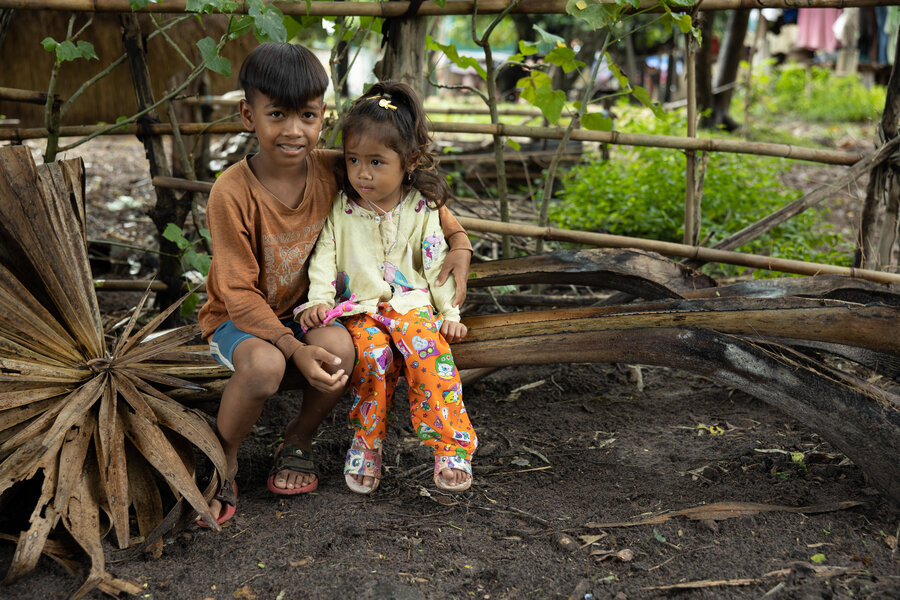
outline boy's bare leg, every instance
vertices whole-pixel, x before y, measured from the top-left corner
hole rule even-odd
[[[232,359],[235,370],[223,392],[217,416],[216,427],[226,458],[226,477],[233,481],[238,469],[237,458],[238,448],[261,414],[266,400],[278,390],[286,369],[286,361],[282,352],[269,342],[253,337],[240,342],[234,351]],[[210,509],[213,515],[219,516],[221,508],[220,502],[214,499],[210,503]]]
[[[306,450],[311,450],[313,438],[322,422],[342,397],[345,388],[329,393],[323,392],[304,382],[302,387],[303,399],[300,412],[288,425],[285,432],[285,442]],[[343,326],[328,326],[312,329],[306,334],[304,341],[309,344],[319,346],[341,359],[340,365],[321,364],[323,368],[330,374],[342,369],[349,374],[352,370],[355,359],[355,350],[350,335]],[[292,489],[304,487],[314,481],[315,475],[285,469],[276,474],[272,484],[277,488]]]

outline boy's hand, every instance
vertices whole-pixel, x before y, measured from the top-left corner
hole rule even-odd
[[[436,280],[436,284],[440,286],[444,284],[451,273],[454,278],[457,290],[452,305],[460,307],[466,298],[467,284],[472,253],[468,250],[462,249],[453,250],[451,249],[446,256],[439,274]]]
[[[322,365],[328,365],[335,368],[340,365],[340,359],[320,346],[310,345],[304,345],[291,356],[293,362],[314,389],[327,393],[338,392],[346,386],[348,377],[344,369],[338,369],[332,374],[328,373]]]
[[[329,307],[323,304],[318,304],[309,307],[301,312],[299,322],[305,331],[322,325]]]
[[[461,323],[444,320],[441,326],[440,332],[448,343],[452,343],[463,339],[467,333],[467,327]]]

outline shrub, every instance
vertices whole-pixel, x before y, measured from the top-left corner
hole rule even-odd
[[[856,74],[842,76],[818,66],[807,68],[790,63],[771,74],[760,74],[753,79],[754,96],[753,111],[758,114],[775,115],[815,122],[854,122],[877,121],[884,106],[886,91],[884,87],[876,85],[866,89]]]
[[[677,150],[662,148],[620,147],[607,163],[595,158],[570,170],[562,179],[563,186],[551,208],[550,218],[561,227],[681,243],[683,236],[685,181],[685,154]],[[704,180],[701,216],[701,239],[709,234],[708,247],[801,196],[800,191],[786,189],[778,179],[787,168],[782,159],[727,153],[715,153],[710,156]],[[810,209],[736,251],[824,263],[849,265],[848,248],[841,248],[840,239],[823,219],[823,210]],[[658,120],[652,118],[620,119],[619,128],[634,132],[680,135],[685,131],[684,116],[670,115]],[[745,268],[723,265],[706,267],[713,276],[732,275],[742,272]],[[772,276],[770,272],[756,272],[755,276]]]

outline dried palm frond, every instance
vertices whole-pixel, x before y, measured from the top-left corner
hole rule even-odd
[[[127,548],[132,541],[131,518],[138,524],[137,536],[145,536],[164,523],[164,504],[187,503],[210,523],[216,523],[207,506],[225,466],[222,448],[204,416],[177,403],[166,394],[167,389],[197,386],[174,375],[154,372],[152,362],[197,335],[196,325],[157,334],[157,329],[180,303],[176,303],[134,333],[148,296],[148,290],[117,337],[107,344],[91,276],[86,247],[83,212],[83,166],[80,159],[36,167],[27,147],[0,148],[0,507],[21,494],[35,503],[29,522],[23,524],[5,581],[13,581],[33,569],[43,551],[71,570],[74,562],[49,536],[64,529],[91,560],[90,573],[72,598],[82,597],[96,587],[108,593],[139,592],[137,584],[117,579],[106,572],[102,540],[112,530],[119,548]],[[197,488],[192,445],[208,457],[216,471],[204,493]]]

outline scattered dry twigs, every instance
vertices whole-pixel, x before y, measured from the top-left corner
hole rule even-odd
[[[745,586],[763,582],[765,578],[780,577],[786,577],[796,570],[807,571],[816,577],[823,578],[845,575],[858,575],[864,572],[842,567],[797,563],[795,568],[786,568],[769,572],[758,578],[741,578],[725,580],[704,580],[659,586],[648,586],[641,589],[648,590],[679,590],[696,589],[729,586]]]
[[[785,512],[809,514],[813,514],[836,511],[863,505],[861,501],[842,501],[842,502],[796,507],[743,502],[721,502],[703,505],[675,511],[667,511],[641,520],[629,522],[587,523],[586,527],[596,529],[637,526],[642,525],[660,524],[668,521],[675,517],[684,517],[695,521],[718,520],[753,515],[763,512]]]
[[[155,331],[178,303],[137,329],[149,289],[116,339],[107,344],[93,286],[84,236],[83,164],[77,160],[36,167],[26,146],[0,148],[0,383],[0,505],[34,505],[29,528],[18,535],[17,548],[4,581],[13,581],[34,569],[42,551],[71,569],[76,563],[49,536],[64,528],[91,560],[90,574],[72,597],[77,599],[98,588],[109,593],[139,593],[140,587],[107,574],[101,540],[112,530],[121,549],[132,543],[131,520],[136,522],[139,536],[148,537],[163,520],[164,506],[186,502],[212,523],[207,504],[219,482],[214,475],[204,495],[195,484],[194,446],[207,455],[219,474],[224,472],[224,454],[205,418],[170,399],[164,389],[198,386],[173,375],[153,372],[150,361],[196,336],[196,327],[184,327],[161,333]],[[24,485],[30,479],[40,487]]]

